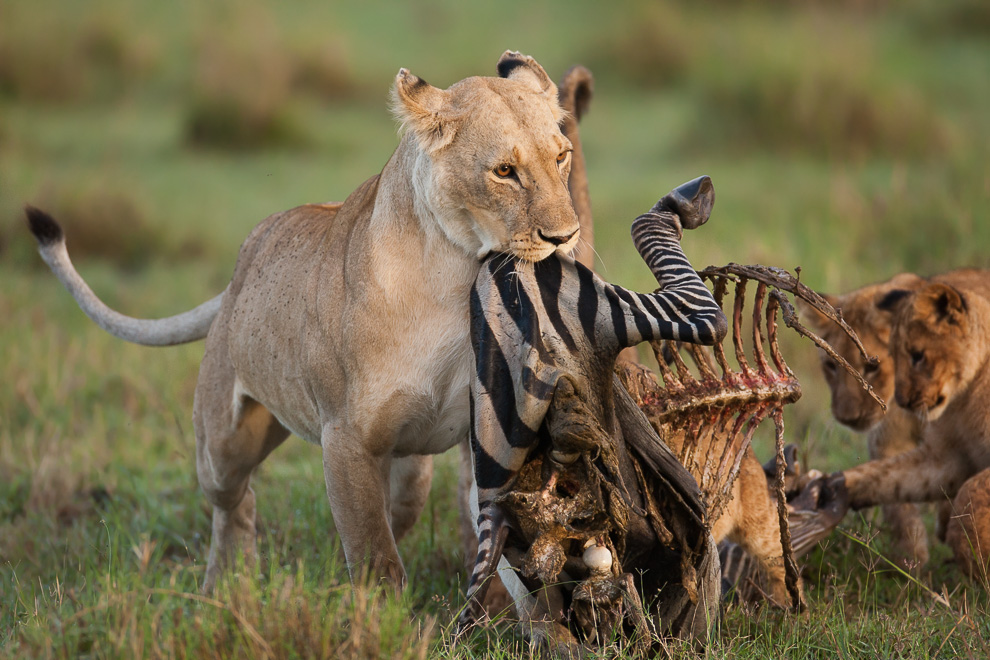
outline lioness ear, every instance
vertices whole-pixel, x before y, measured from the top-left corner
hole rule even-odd
[[[450,95],[445,91],[432,86],[403,67],[397,74],[393,91],[393,112],[402,123],[402,127],[413,131],[424,151],[433,152],[449,144],[454,136],[454,122],[445,117],[444,112]]]
[[[557,92],[556,86],[542,67],[533,58],[514,51],[507,50],[500,58],[497,64],[497,72],[500,77],[518,81],[529,85],[536,91],[556,100]]]
[[[586,114],[594,92],[594,80],[590,71],[583,66],[575,65],[565,73],[558,87],[558,99],[561,107],[578,121]]]

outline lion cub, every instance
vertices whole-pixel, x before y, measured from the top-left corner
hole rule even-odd
[[[898,455],[916,447],[921,439],[921,423],[914,415],[893,405],[894,389],[894,366],[888,347],[894,311],[884,304],[891,291],[914,291],[926,283],[922,278],[911,273],[901,273],[884,282],[868,285],[838,296],[823,294],[827,301],[842,312],[843,317],[859,336],[868,354],[879,358],[877,363],[868,363],[849,336],[837,325],[814,309],[798,300],[799,307],[813,329],[858,371],[862,373],[874,390],[888,405],[887,415],[852,376],[823,351],[819,351],[821,370],[831,393],[831,412],[836,421],[854,431],[866,433],[869,459],[876,460]],[[918,506],[912,503],[894,503],[883,506],[883,518],[898,554],[910,562],[919,565],[926,563],[929,557],[927,536]]]
[[[832,478],[845,483],[852,507],[858,509],[883,503],[931,501],[947,496],[954,497],[962,484],[976,473],[990,467],[990,271],[966,270],[952,272],[952,284],[939,277],[913,291],[893,291],[886,296],[885,305],[894,311],[890,343],[895,369],[895,398],[897,405],[921,419],[923,439],[917,447],[903,454],[872,461],[837,474]]]
[[[969,575],[983,580],[986,585],[990,579],[990,469],[986,469],[964,483],[953,502],[952,513],[947,526],[946,541],[953,551],[956,559],[963,571]]]
[[[911,273],[900,273],[887,281],[862,287],[839,296],[825,295],[827,301],[842,312],[844,320],[856,331],[868,353],[879,358],[876,365],[866,362],[849,337],[836,325],[813,309],[801,305],[813,328],[865,377],[876,393],[889,404],[886,415],[852,376],[842,369],[824,352],[820,352],[822,372],[830,389],[832,414],[837,421],[852,430],[866,433],[869,456],[873,461],[895,456],[914,449],[922,441],[924,424],[918,416],[894,404],[894,360],[889,346],[893,321],[898,305],[910,294],[932,282],[966,285],[978,271],[962,269],[933,276],[927,280]],[[927,534],[917,505],[908,501],[883,505],[883,517],[897,552],[909,565],[920,566],[927,562],[929,556]],[[944,500],[939,512],[939,536],[943,536],[950,509],[948,501]]]

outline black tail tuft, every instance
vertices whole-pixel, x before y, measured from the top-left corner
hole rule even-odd
[[[53,217],[44,211],[30,205],[25,205],[25,211],[30,229],[41,247],[45,247],[64,240],[64,235],[61,227]]]

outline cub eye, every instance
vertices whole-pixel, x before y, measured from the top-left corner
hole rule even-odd
[[[909,354],[911,365],[915,367],[920,365],[924,361],[925,357],[923,350],[910,350]]]
[[[569,152],[569,150],[564,150],[557,156],[556,161],[558,164],[562,164],[567,158],[567,156]]]
[[[878,371],[879,367],[878,363],[868,362],[864,364],[863,371],[863,375],[869,375],[874,373]]]
[[[837,365],[833,360],[828,360],[823,363],[824,369],[829,373],[834,373],[837,369]]]
[[[501,178],[506,178],[511,177],[514,173],[514,169],[510,164],[504,163],[499,165],[494,169],[494,173]]]

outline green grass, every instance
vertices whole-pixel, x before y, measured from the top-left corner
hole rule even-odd
[[[596,73],[596,96],[582,127],[591,182],[600,270],[611,280],[645,290],[652,280],[630,245],[627,222],[673,186],[705,172],[714,178],[718,200],[711,223],[685,237],[685,250],[698,267],[731,261],[801,268],[803,282],[837,292],[908,270],[928,274],[965,265],[990,267],[990,82],[990,23],[980,2],[834,3],[631,3],[621,9],[593,1],[486,5],[437,0],[408,3],[149,3],[56,1],[0,5],[0,525],[0,657],[65,657],[519,657],[527,647],[507,626],[452,645],[451,624],[464,599],[455,503],[456,459],[442,455],[427,512],[401,548],[411,585],[399,599],[349,588],[326,499],[318,450],[294,439],[263,465],[256,480],[261,527],[259,576],[236,576],[212,599],[199,598],[211,523],[196,483],[190,411],[202,345],[150,350],[115,341],[88,321],[38,260],[20,214],[23,202],[45,206],[63,219],[80,271],[111,306],[138,316],[161,316],[192,307],[226,285],[242,238],[266,215],[302,203],[341,199],[384,164],[397,140],[386,105],[387,91],[400,65],[443,87],[467,75],[489,74],[507,47],[535,55],[555,79],[576,62]],[[988,657],[990,605],[985,587],[962,578],[941,546],[916,580],[900,575],[879,558],[890,553],[877,519],[853,516],[804,563],[811,612],[800,616],[732,607],[704,653],[711,658]],[[784,354],[801,379],[805,397],[787,412],[787,430],[811,466],[830,472],[866,459],[865,442],[832,422],[814,351],[808,342],[786,335]]]

